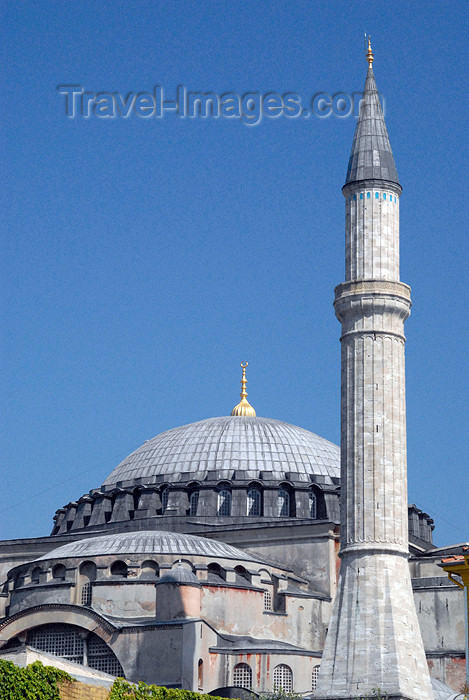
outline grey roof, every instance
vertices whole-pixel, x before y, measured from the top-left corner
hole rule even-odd
[[[272,472],[274,478],[283,479],[288,472],[300,475],[299,478],[308,479],[312,474],[340,478],[340,451],[338,446],[304,429],[276,420],[257,417],[229,416],[208,419],[173,429],[160,434],[145,443],[119,464],[103,483],[107,487],[115,485],[119,482],[137,481],[147,483],[157,476],[169,481],[180,480],[204,480],[209,471],[217,470],[217,478],[232,478],[234,471],[243,471],[247,478],[259,478],[259,471]]]
[[[292,644],[282,641],[274,639],[262,639],[241,635],[219,634],[216,644],[210,648],[210,652],[219,652],[226,651],[234,653],[253,653],[256,651],[266,652],[293,653],[310,654],[311,652]]]
[[[112,534],[75,541],[59,547],[40,557],[37,561],[53,559],[76,558],[84,558],[97,556],[133,554],[158,555],[195,555],[240,560],[263,562],[264,560],[254,555],[248,554],[237,548],[225,543],[202,537],[163,531],[136,531],[136,532]]]
[[[347,171],[346,184],[357,181],[373,179],[382,180],[399,184],[398,177],[387,130],[380,102],[372,68],[370,64],[367,75],[358,120],[356,127]]]
[[[188,585],[202,586],[201,585],[195,574],[191,570],[181,565],[179,565],[171,570],[164,573],[157,583],[159,584],[166,583],[178,583]]]

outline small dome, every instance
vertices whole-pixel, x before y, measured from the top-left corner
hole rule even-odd
[[[263,560],[228,544],[203,537],[162,531],[136,531],[136,532],[112,534],[75,541],[57,548],[39,558],[37,561],[54,559],[77,558],[84,559],[97,556],[135,554],[156,555],[194,555],[238,560],[259,561]]]
[[[176,583],[186,585],[192,585],[200,587],[201,584],[193,572],[182,565],[179,565],[171,570],[164,573],[157,583],[157,585],[165,583]]]
[[[149,483],[156,481],[176,481],[205,480],[209,471],[217,470],[217,478],[231,479],[236,470],[238,478],[257,479],[261,472],[271,472],[274,478],[285,479],[288,472],[297,476],[298,480],[310,480],[312,475],[340,478],[340,450],[338,446],[302,428],[272,419],[243,416],[229,416],[208,419],[166,431],[146,442],[116,467],[102,485],[108,490],[118,484]]]

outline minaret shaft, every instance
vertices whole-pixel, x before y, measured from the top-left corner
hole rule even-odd
[[[399,199],[401,191],[371,66],[373,58],[370,45],[368,55],[369,68],[343,193],[346,201],[346,281],[336,288],[334,305],[337,318],[341,323],[341,565],[339,582],[322,660],[315,697],[322,700],[348,700],[371,695],[376,687],[391,700],[433,700],[433,695],[412,593],[408,560],[407,493],[404,338],[404,323],[410,312],[410,288],[399,281]]]
[[[382,189],[375,183],[348,184],[344,189],[346,204],[346,282],[336,288],[335,311],[342,325],[341,459],[343,470],[341,484],[341,546],[343,555],[346,548],[384,548],[407,553],[406,429],[405,414],[404,323],[410,312],[410,289],[399,281],[399,230],[398,197],[401,188],[389,186]]]
[[[383,193],[370,182],[366,192],[362,190],[352,194],[353,188],[348,189],[349,194],[346,199],[346,280],[371,279],[380,279],[399,280],[399,191],[396,187]],[[379,239],[373,234],[377,229],[381,232]]]

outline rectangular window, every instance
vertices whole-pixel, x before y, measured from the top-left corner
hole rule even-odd
[[[264,611],[272,611],[273,609],[272,600],[272,596],[270,591],[265,590],[263,595],[264,605]]]

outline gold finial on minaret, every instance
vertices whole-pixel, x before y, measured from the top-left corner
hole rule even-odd
[[[371,37],[369,34],[368,39],[368,50],[366,54],[366,58],[370,66],[372,65],[374,59],[372,50],[371,45]]]
[[[248,365],[247,361],[239,363],[242,369],[242,377],[241,381],[242,389],[240,396],[241,400],[233,409],[231,413],[232,416],[242,416],[255,417],[256,413],[254,409],[247,400],[247,395],[246,386],[247,382],[246,375],[246,369]]]

